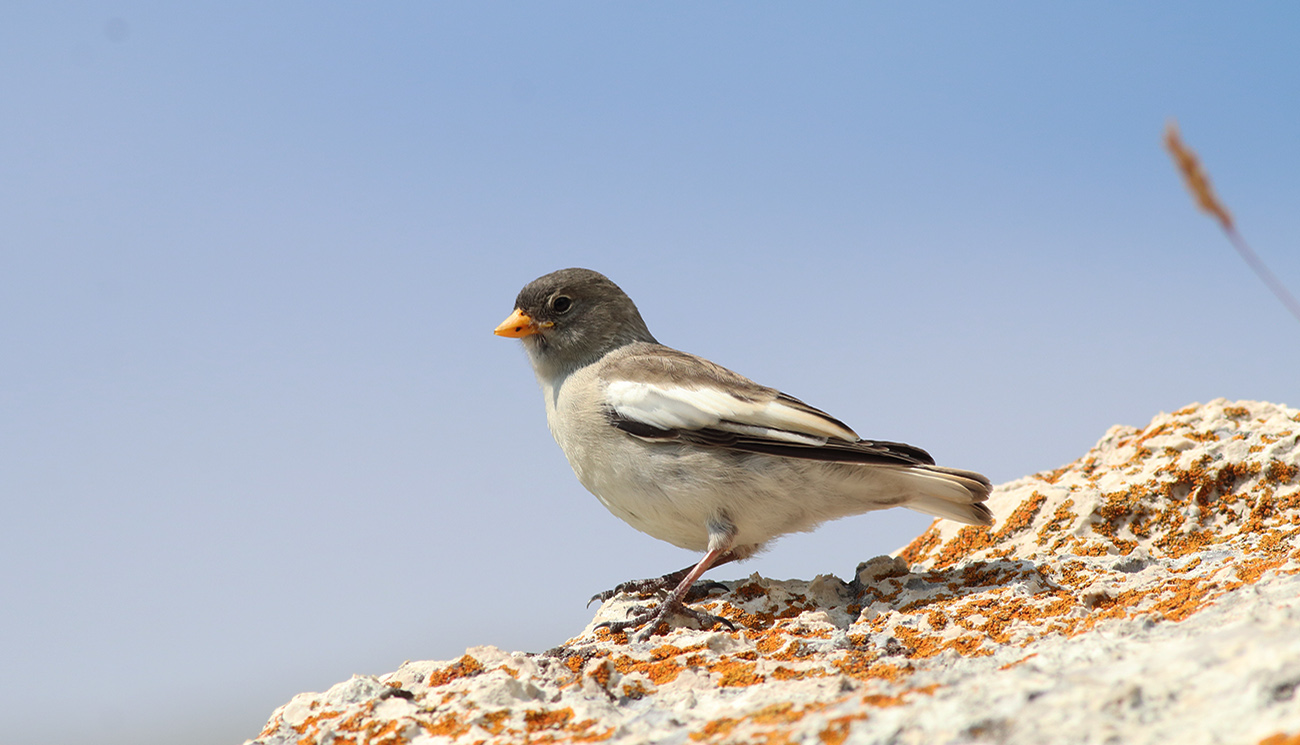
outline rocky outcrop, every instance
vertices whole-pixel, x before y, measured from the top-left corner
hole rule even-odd
[[[991,530],[938,522],[896,554],[865,561],[847,582],[827,574],[808,581],[773,582],[755,575],[715,590],[701,605],[737,624],[737,632],[678,628],[643,645],[593,627],[646,600],[620,596],[606,602],[583,633],[544,655],[475,647],[453,662],[412,662],[385,676],[357,676],[321,694],[301,694],[274,713],[256,743],[770,742],[1158,742],[1300,744],[1300,414],[1282,405],[1218,400],[1158,416],[1146,428],[1114,427],[1076,463],[999,486],[989,502],[998,522]]]

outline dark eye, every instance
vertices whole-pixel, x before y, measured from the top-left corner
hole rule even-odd
[[[551,303],[551,307],[556,313],[561,314],[567,313],[571,309],[573,301],[570,297],[561,295],[554,298]]]

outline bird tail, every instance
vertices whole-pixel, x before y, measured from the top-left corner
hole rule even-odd
[[[923,513],[971,525],[990,526],[993,522],[992,512],[984,505],[992,489],[991,482],[984,476],[976,472],[935,466],[914,466],[904,469],[919,493],[901,506]]]

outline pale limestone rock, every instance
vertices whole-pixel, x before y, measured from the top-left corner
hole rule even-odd
[[[939,522],[894,555],[863,562],[849,583],[827,574],[808,581],[775,582],[754,575],[708,597],[704,607],[735,622],[738,632],[676,628],[644,645],[594,628],[599,621],[622,618],[640,599],[619,596],[605,603],[582,634],[543,656],[475,646],[456,662],[412,662],[383,677],[355,677],[321,694],[301,694],[275,712],[256,743],[302,743],[725,742],[890,743],[1043,742],[1300,743],[1300,412],[1280,405],[1218,400],[1158,416],[1144,429],[1116,426],[1076,463],[999,486],[989,502],[998,522],[991,530]]]

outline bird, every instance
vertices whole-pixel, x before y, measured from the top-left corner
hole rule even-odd
[[[751,557],[779,535],[810,530],[829,520],[897,506],[971,525],[990,526],[994,518],[984,503],[993,489],[987,477],[972,471],[940,467],[924,449],[901,443],[862,439],[842,421],[775,388],[764,386],[709,360],[658,343],[631,298],[610,279],[591,269],[567,268],[538,277],[519,291],[512,313],[493,330],[496,335],[520,339],[542,391],[548,426],[580,483],[613,514],[641,532],[704,556],[693,565],[658,578],[628,581],[591,599],[606,600],[620,592],[668,591],[663,601],[602,625],[612,632],[637,630],[636,641],[648,640],[676,614],[692,618],[706,628],[731,622],[685,605],[691,588],[709,568]]]

